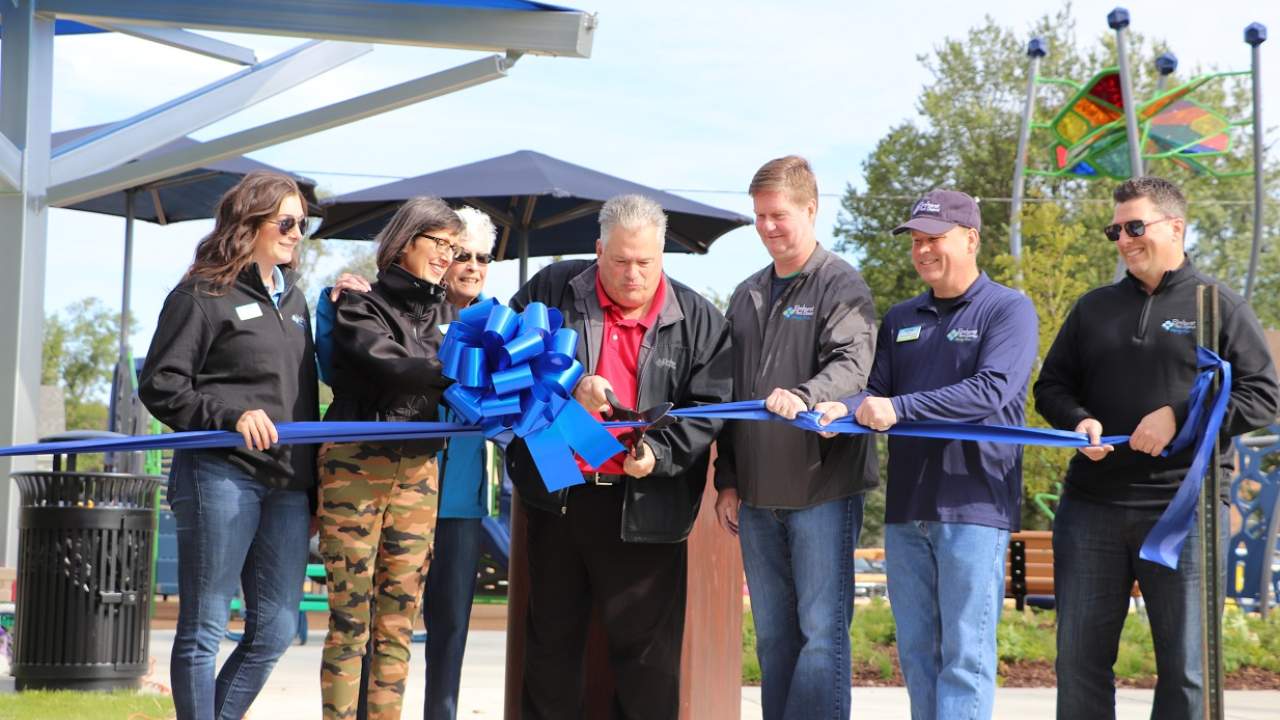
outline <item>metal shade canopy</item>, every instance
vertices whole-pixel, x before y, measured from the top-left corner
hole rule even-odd
[[[501,230],[495,252],[498,259],[520,258],[522,283],[526,278],[528,257],[591,253],[600,234],[596,216],[604,201],[619,194],[641,194],[658,202],[669,216],[665,251],[702,254],[721,235],[752,222],[750,218],[541,154],[524,150],[339,196],[323,202],[325,221],[313,238],[372,239],[405,200],[418,196],[437,196],[455,205],[468,204],[489,214]]]

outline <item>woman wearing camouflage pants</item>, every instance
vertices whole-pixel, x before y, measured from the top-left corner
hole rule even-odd
[[[325,444],[319,454],[321,546],[327,572],[331,614],[320,673],[324,718],[355,718],[363,654],[371,634],[373,653],[368,691],[369,719],[399,718],[409,660],[409,646],[433,539],[438,495],[436,453],[443,448],[443,441]],[[378,236],[378,279],[367,293],[345,292],[338,301],[333,331],[333,402],[324,419],[343,421],[435,421],[440,395],[450,382],[442,374],[437,354],[442,337],[440,327],[454,319],[453,307],[446,302],[441,280],[453,260],[462,226],[456,214],[438,198],[416,198],[405,203]]]

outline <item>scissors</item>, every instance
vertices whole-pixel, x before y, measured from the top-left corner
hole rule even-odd
[[[678,418],[668,415],[674,406],[672,402],[663,402],[641,412],[623,405],[611,389],[606,389],[605,393],[606,399],[611,408],[611,419],[615,420],[644,423],[623,436],[631,446],[631,455],[637,459],[643,459],[645,452],[642,441],[649,430],[660,430],[673,424]]]

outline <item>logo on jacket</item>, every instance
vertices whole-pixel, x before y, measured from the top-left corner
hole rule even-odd
[[[1161,324],[1161,328],[1170,333],[1178,335],[1188,335],[1194,332],[1196,328],[1196,321],[1172,318],[1166,320]]]
[[[812,318],[815,314],[815,306],[797,305],[788,306],[783,312],[782,316],[787,319],[805,319]]]
[[[954,328],[948,332],[946,336],[947,340],[956,343],[974,342],[980,339],[980,335],[978,329],[972,329]]]
[[[291,319],[294,323],[302,329],[305,330],[307,329],[307,318],[299,314],[294,313],[296,314],[292,314]]]
[[[677,365],[675,360],[671,358],[655,358],[652,363],[659,367],[667,369],[672,371],[676,370]]]

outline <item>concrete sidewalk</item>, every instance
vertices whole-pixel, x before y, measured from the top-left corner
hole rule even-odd
[[[250,720],[308,720],[320,718],[319,667],[324,633],[313,631],[307,646],[293,646],[280,661],[249,715]],[[458,718],[502,718],[506,638],[504,632],[474,630],[470,633],[459,701]],[[1000,720],[1038,720],[1054,716],[1055,696],[1054,689],[1003,689],[998,691],[994,717]],[[908,720],[910,714],[905,688],[856,688],[852,689],[853,717],[883,720]],[[1280,691],[1232,691],[1227,693],[1226,716],[1232,720],[1273,720],[1280,715]],[[414,644],[410,678],[417,678],[408,682],[403,717],[420,717],[425,670],[422,645]],[[1119,690],[1117,704],[1118,720],[1146,720],[1150,716],[1151,690]],[[149,679],[167,686],[173,630],[154,630],[151,636],[154,669]],[[744,687],[742,693],[742,720],[758,720],[762,717],[759,687]],[[224,641],[219,663],[234,645]],[[7,678],[7,689],[12,690],[12,678]]]

